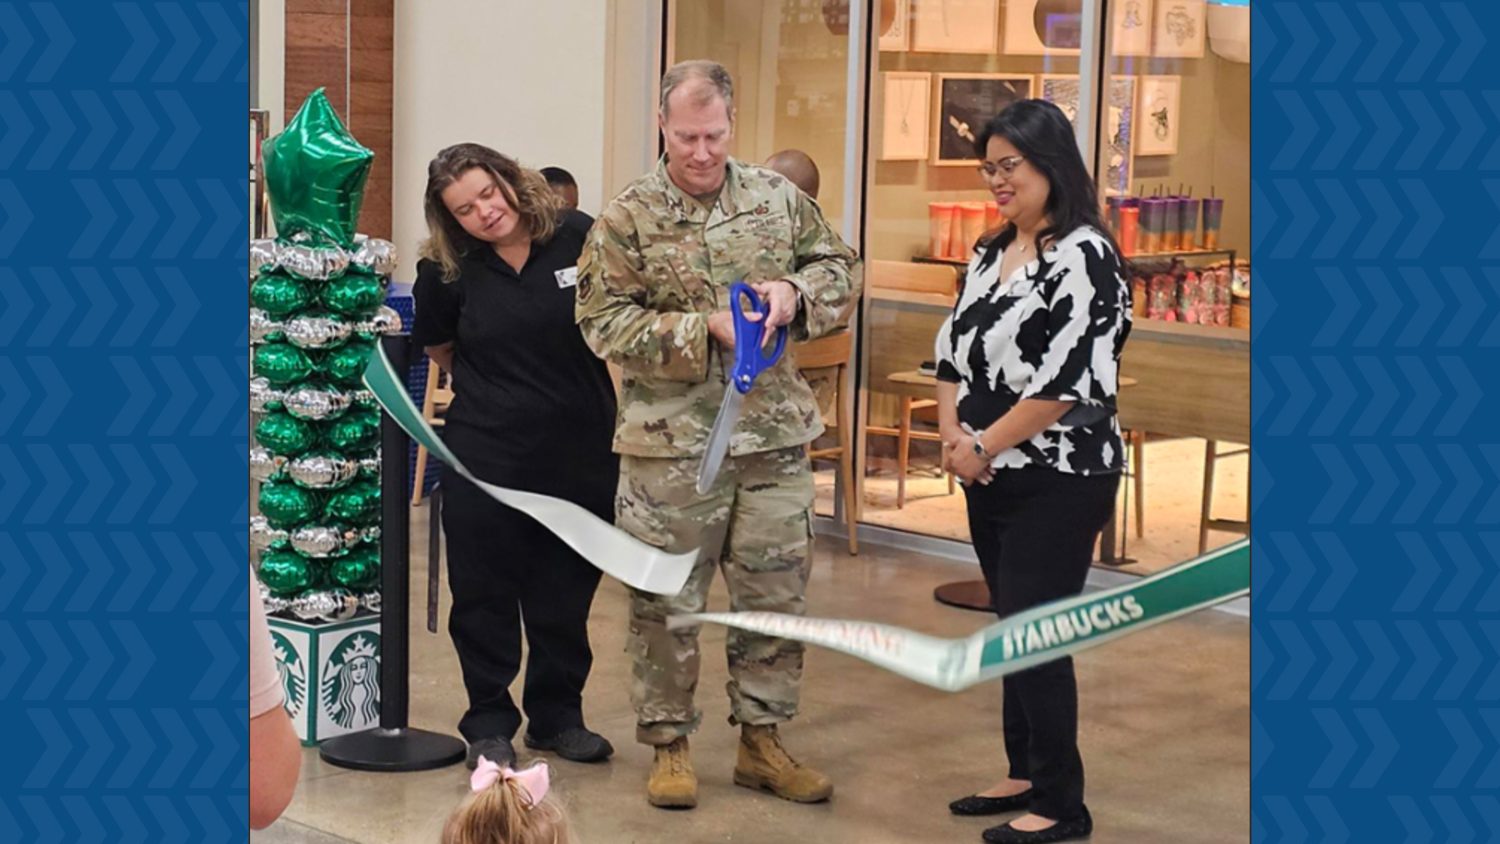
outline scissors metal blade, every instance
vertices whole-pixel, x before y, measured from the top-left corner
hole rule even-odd
[[[731,384],[726,385],[725,395],[709,436],[697,477],[696,489],[699,495],[706,494],[716,478],[727,453],[732,434],[738,419],[744,395]]]

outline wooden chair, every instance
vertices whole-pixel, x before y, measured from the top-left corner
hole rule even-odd
[[[1206,442],[1202,505],[1201,506],[1198,551],[1200,555],[1206,552],[1209,530],[1218,530],[1234,532],[1249,535],[1249,521],[1212,518],[1212,501],[1215,467],[1218,459],[1248,453],[1249,449],[1245,448],[1219,453],[1216,441],[1210,440]]]
[[[1133,482],[1135,497],[1134,507],[1136,524],[1135,531],[1138,539],[1143,538],[1145,509],[1144,501],[1145,485],[1144,447],[1146,439],[1146,431],[1134,431],[1127,428],[1122,430],[1122,437],[1125,447],[1130,450],[1128,465],[1125,475],[1128,480]],[[1118,386],[1121,391],[1139,384],[1137,379],[1121,375],[1118,380]]]
[[[436,362],[429,360],[428,374],[421,413],[424,419],[436,429],[445,425],[441,414],[445,413],[454,396],[450,383]],[[419,444],[417,448],[415,468],[412,481],[413,485],[411,507],[420,506],[423,495],[423,486],[427,468],[428,452],[425,447]]]
[[[913,393],[925,395],[935,392],[936,377],[915,371],[891,373],[887,379],[900,400],[897,427],[869,425],[866,429],[869,435],[897,436],[897,509],[904,508],[906,480],[909,468],[910,442],[914,440],[941,442],[941,436],[938,432],[912,430],[912,418],[915,411],[937,406],[936,398],[925,398]],[[947,472],[949,495],[956,490],[954,476]]]
[[[857,493],[854,482],[853,463],[852,427],[848,408],[850,364],[852,349],[852,333],[845,331],[812,341],[795,345],[793,351],[798,368],[805,373],[815,370],[833,369],[835,420],[838,446],[816,449],[809,445],[809,458],[813,460],[834,459],[839,463],[840,482],[843,488],[845,525],[848,533],[847,541],[850,555],[856,555],[858,551],[856,528],[858,522]]]

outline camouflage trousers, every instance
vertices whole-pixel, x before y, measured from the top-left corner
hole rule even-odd
[[[682,592],[672,597],[632,590],[630,629],[627,648],[633,660],[632,702],[638,715],[637,740],[648,745],[664,745],[697,729],[702,715],[693,702],[700,670],[699,627],[669,631],[664,623],[668,615],[704,611],[715,570],[723,570],[732,610],[803,614],[810,564],[813,479],[805,449],[800,446],[738,457],[727,457],[713,488],[702,497],[694,490],[699,458],[621,457],[615,524],[648,543],[677,553],[698,546],[702,551]],[[773,724],[791,719],[797,712],[804,649],[800,643],[731,629],[726,636],[732,724]]]

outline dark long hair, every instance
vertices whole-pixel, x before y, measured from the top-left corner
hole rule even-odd
[[[1015,101],[985,123],[975,142],[976,155],[982,160],[986,159],[988,142],[994,136],[1002,137],[1015,147],[1028,163],[1039,170],[1049,182],[1050,190],[1044,212],[1051,223],[1039,233],[1037,251],[1042,251],[1043,245],[1057,242],[1081,226],[1091,226],[1110,243],[1116,255],[1122,254],[1101,217],[1097,188],[1085,165],[1075,139],[1072,124],[1056,105],[1038,98]],[[1016,224],[1007,222],[991,239],[1001,250],[1013,242],[1017,234]]]

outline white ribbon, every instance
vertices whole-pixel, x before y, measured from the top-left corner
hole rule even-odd
[[[364,382],[387,413],[419,444],[497,501],[532,516],[601,571],[636,589],[669,596],[680,592],[692,570],[699,550],[674,555],[640,541],[573,502],[537,493],[506,488],[478,479],[454,456],[413,404],[402,380],[378,343],[364,374]]]

